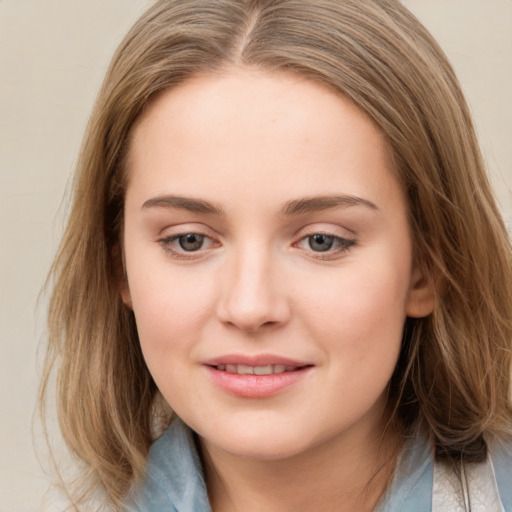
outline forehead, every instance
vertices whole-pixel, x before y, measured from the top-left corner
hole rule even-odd
[[[227,197],[244,189],[255,189],[263,183],[268,185],[267,198],[285,201],[287,195],[330,195],[334,186],[342,193],[357,195],[371,195],[391,187],[395,196],[400,184],[395,180],[385,139],[369,118],[346,98],[317,83],[289,73],[267,73],[251,69],[236,69],[217,75],[199,76],[161,93],[152,101],[133,129],[128,160],[128,185],[146,188],[148,193],[160,193],[157,186],[188,193],[193,189],[212,192],[222,184]]]

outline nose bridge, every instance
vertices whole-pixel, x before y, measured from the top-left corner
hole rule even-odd
[[[255,240],[244,243],[238,250],[234,250],[228,262],[225,276],[226,280],[223,287],[223,296],[218,307],[222,321],[235,325],[242,330],[254,331],[265,325],[275,325],[285,321],[288,314],[288,307],[284,291],[278,280],[277,261],[270,248],[263,246]]]

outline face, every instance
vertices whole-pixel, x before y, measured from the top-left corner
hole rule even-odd
[[[200,435],[207,445],[236,456],[265,459],[291,456],[356,433],[363,438],[378,433],[386,399],[385,391],[398,357],[405,317],[427,315],[432,301],[412,262],[412,249],[404,193],[391,168],[384,139],[367,117],[343,97],[298,76],[236,69],[221,75],[198,77],[158,96],[134,127],[128,161],[124,233],[124,247],[127,281],[121,292],[126,305],[134,311],[144,358],[158,387],[175,412]]]

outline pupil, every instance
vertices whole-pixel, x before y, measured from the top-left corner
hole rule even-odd
[[[179,244],[182,249],[186,251],[196,251],[201,248],[203,243],[204,237],[197,234],[192,233],[179,237]]]
[[[323,235],[321,234],[317,234],[309,237],[309,244],[311,249],[318,252],[323,252],[327,251],[332,248],[334,241],[334,236]]]

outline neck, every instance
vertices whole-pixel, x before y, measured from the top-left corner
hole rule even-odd
[[[315,510],[343,512],[353,511],[368,512],[373,510],[384,492],[391,478],[400,446],[400,436],[392,428],[387,434],[369,437],[359,432],[350,432],[296,455],[281,460],[262,460],[251,458],[237,457],[201,441],[201,447],[205,465],[207,485],[213,512],[249,512],[265,510],[284,512],[303,510],[306,503],[308,510]]]

